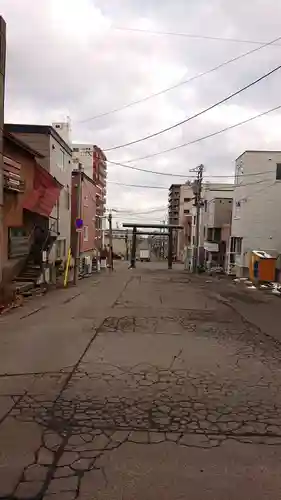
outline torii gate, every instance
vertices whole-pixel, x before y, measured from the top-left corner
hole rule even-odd
[[[124,223],[123,226],[125,228],[133,228],[132,235],[132,240],[131,263],[131,267],[134,268],[136,267],[136,246],[137,234],[164,236],[162,237],[168,236],[169,240],[168,247],[168,269],[172,269],[173,253],[173,230],[177,231],[183,229],[183,226],[175,225],[152,224],[134,223],[127,223],[129,224]],[[168,232],[163,232],[153,233],[150,231],[143,231],[140,233],[138,233],[137,229],[151,229],[168,230]]]

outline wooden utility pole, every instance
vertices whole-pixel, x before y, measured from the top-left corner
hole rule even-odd
[[[110,263],[109,261],[110,269],[113,270],[113,239],[112,222],[112,213],[110,212],[108,217],[109,227],[109,257]]]
[[[190,170],[197,173],[197,178],[193,184],[193,191],[195,196],[196,216],[195,244],[194,252],[193,257],[193,272],[198,272],[199,260],[200,236],[200,220],[201,202],[202,186],[204,166],[202,164],[194,169]]]

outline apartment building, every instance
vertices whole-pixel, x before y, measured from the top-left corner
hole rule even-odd
[[[177,256],[178,260],[184,261],[186,250],[191,244],[192,213],[194,202],[194,195],[192,186],[190,180],[187,183],[180,186],[180,191],[179,214],[179,225],[183,226],[184,229],[178,231]]]
[[[4,115],[4,101],[5,79],[5,72],[6,50],[6,25],[4,20],[0,15],[0,284],[2,280],[3,258],[3,226],[3,166],[4,168],[3,159],[3,137]]]
[[[233,194],[234,184],[208,183],[204,183],[202,191],[202,200],[200,212],[199,231],[199,264],[204,265],[214,263],[225,266],[226,255],[230,236],[230,229],[232,217]],[[196,237],[197,215],[196,207],[192,206],[191,244],[189,248],[187,265],[191,270],[193,263],[193,258],[196,247]]]
[[[97,248],[102,247],[102,233],[104,224],[103,223],[105,215],[107,184],[107,160],[105,155],[101,149],[97,145],[83,144],[73,144],[73,156],[74,162],[78,162],[81,163],[86,174],[94,180],[96,187],[96,236]]]
[[[95,255],[96,243],[96,232],[95,228],[96,208],[96,189],[95,182],[84,172],[78,169],[72,171],[72,192],[71,203],[72,207],[71,212],[71,242],[72,256],[76,255],[77,245],[79,243],[79,250],[81,266],[81,272],[83,273],[86,267],[90,272],[92,268],[92,262]],[[81,231],[77,232],[76,224],[76,220],[79,216],[83,221],[83,227]]]
[[[254,250],[263,250],[274,256],[281,254],[281,229],[280,225],[281,193],[281,151],[246,151],[236,159],[235,174],[235,183],[233,199],[233,209],[231,231],[231,240],[228,253],[228,271],[233,270],[237,276],[248,275],[250,253]]]
[[[50,261],[61,260],[65,262],[67,257],[67,253],[70,245],[71,196],[72,150],[68,142],[60,135],[55,128],[49,125],[7,124],[6,129],[38,152],[43,156],[38,161],[40,165],[52,175],[62,186],[59,199],[49,218],[49,228],[52,233],[56,234],[57,240],[53,246],[52,251],[49,257]]]
[[[179,225],[180,202],[180,192],[181,184],[172,184],[169,189],[168,202],[168,218],[169,224],[175,225]],[[178,235],[176,231],[174,231],[173,236],[173,254],[175,258],[178,254]]]

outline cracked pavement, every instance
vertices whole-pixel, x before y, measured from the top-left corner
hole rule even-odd
[[[236,500],[238,495],[252,500],[281,498],[281,360],[281,342],[268,331],[261,330],[257,312],[255,321],[249,321],[249,314],[256,299],[256,308],[268,314],[268,322],[278,319],[279,302],[264,303],[261,295],[243,300],[243,315],[238,302],[223,299],[234,294],[226,284],[187,274],[178,265],[170,272],[156,263],[141,265],[134,271],[119,263],[115,272],[80,282],[77,288],[54,292],[27,304],[15,313],[0,319],[0,499],[119,500],[161,499]]]

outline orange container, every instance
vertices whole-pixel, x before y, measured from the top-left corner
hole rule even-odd
[[[251,255],[250,262],[250,270],[249,268],[250,279],[253,281],[260,281],[258,282],[267,281],[275,281],[276,258],[263,251],[253,251]]]

